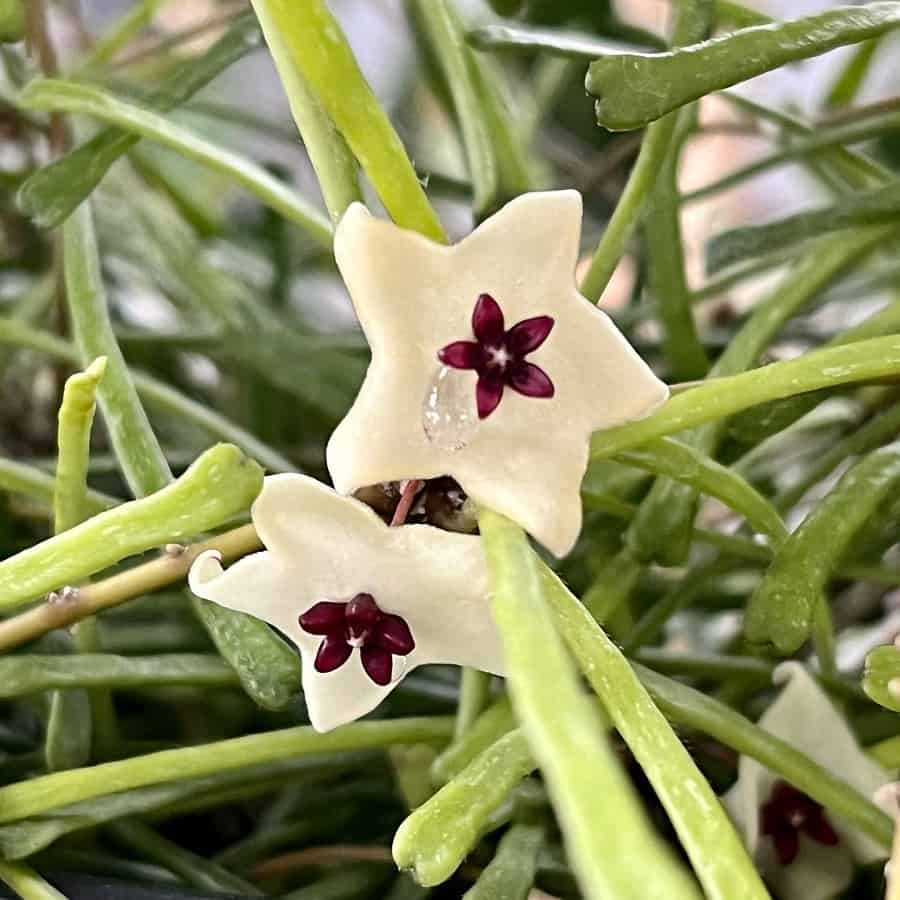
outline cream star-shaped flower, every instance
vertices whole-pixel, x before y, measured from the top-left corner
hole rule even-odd
[[[372,350],[372,361],[354,405],[332,435],[327,448],[328,467],[337,490],[346,494],[377,482],[452,476],[473,499],[513,519],[559,557],[571,550],[581,528],[580,483],[586,468],[590,433],[648,414],[667,398],[667,388],[634,351],[607,316],[577,292],[574,275],[580,239],[581,197],[576,191],[525,194],[513,200],[455,246],[443,246],[371,216],[361,203],[350,206],[335,234],[335,257]]]
[[[268,476],[252,510],[252,519],[266,550],[245,557],[224,571],[215,552],[200,555],[191,569],[189,583],[193,593],[231,609],[247,613],[272,624],[301,650],[304,694],[312,725],[322,732],[360,717],[375,708],[406,674],[423,663],[447,663],[477,668],[495,674],[504,674],[501,644],[489,612],[487,573],[478,537],[447,532],[428,525],[387,526],[369,507],[352,498],[342,497],[313,479],[299,474]]]
[[[832,816],[827,810],[747,756],[740,757],[737,782],[723,799],[735,823],[741,828],[745,843],[769,882],[784,900],[831,900],[851,882],[855,863],[863,864],[886,858],[889,852],[854,827]],[[889,775],[862,750],[844,720],[803,664],[789,661],[776,668],[775,681],[786,686],[758,722],[762,728],[801,751],[869,798],[890,780]]]

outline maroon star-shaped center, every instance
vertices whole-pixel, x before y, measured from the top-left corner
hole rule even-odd
[[[336,670],[348,660],[355,648],[359,648],[364,671],[374,683],[383,686],[391,682],[393,655],[404,656],[412,652],[415,644],[410,628],[401,616],[383,612],[370,593],[358,593],[349,602],[319,601],[299,617],[300,627],[307,633],[324,636],[316,654],[314,665],[317,672],[326,673]]]
[[[506,331],[502,309],[494,298],[485,292],[477,298],[472,317],[472,328],[475,337],[474,341],[463,340],[452,342],[438,351],[438,359],[451,368],[475,370],[478,374],[476,397],[479,418],[484,419],[492,413],[500,403],[506,385],[524,396],[539,398],[551,398],[555,392],[554,384],[545,371],[535,364],[526,361],[525,357],[543,344],[554,325],[554,318],[545,315],[524,319]]]
[[[770,798],[761,811],[761,833],[772,838],[777,858],[782,865],[789,865],[796,859],[799,849],[799,841],[801,833],[822,845],[835,846],[839,841],[838,835],[826,817],[823,806],[805,794],[783,781],[777,781],[774,786]]]

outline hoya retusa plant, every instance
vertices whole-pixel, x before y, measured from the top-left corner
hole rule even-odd
[[[900,2],[825,4],[804,18],[785,1],[780,20],[733,0],[671,0],[662,28],[645,5],[576,0],[408,0],[391,5],[298,0],[132,1],[0,0],[3,266],[0,284],[0,879],[25,900],[91,896],[654,900],[900,900],[900,860],[891,861],[900,749],[900,552],[900,173],[896,29]],[[744,81],[844,47],[833,66],[791,69],[819,105],[749,100]],[[741,188],[740,216],[695,211]],[[708,139],[725,140],[714,167],[697,154]],[[287,98],[284,117],[265,115],[268,95]],[[775,171],[785,202],[756,178]],[[786,202],[806,185],[805,206]]]

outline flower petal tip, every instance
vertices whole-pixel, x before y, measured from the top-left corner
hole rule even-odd
[[[222,566],[222,555],[218,550],[210,549],[199,554],[192,564],[188,574],[188,585],[192,593],[205,599],[209,599],[206,587],[225,572]]]

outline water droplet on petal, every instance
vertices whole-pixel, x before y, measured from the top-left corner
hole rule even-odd
[[[475,399],[475,387],[473,373],[443,366],[438,368],[424,398],[422,419],[423,429],[430,443],[439,449],[456,450],[464,448],[474,437],[479,423]]]

